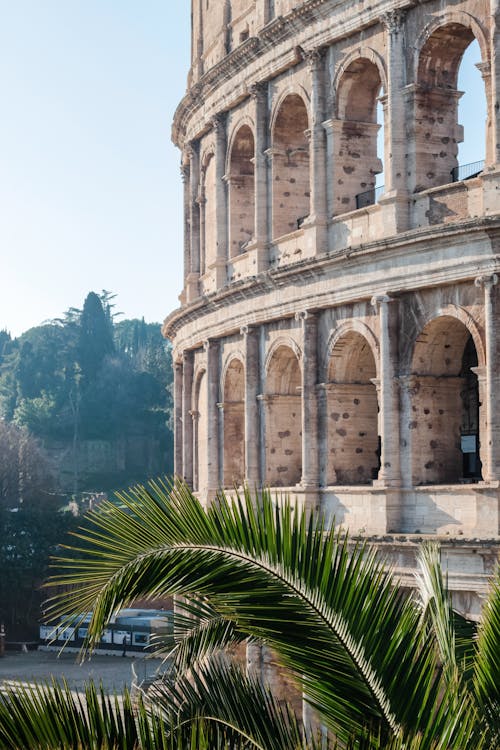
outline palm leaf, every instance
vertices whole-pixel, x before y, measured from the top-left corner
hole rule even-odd
[[[479,708],[489,743],[488,747],[495,748],[500,747],[500,661],[499,654],[500,632],[500,569],[497,568],[496,574],[489,597],[483,607],[481,625],[479,629],[475,665],[473,692]]]
[[[202,720],[210,741],[214,747],[225,741],[228,747],[237,747],[241,744],[246,748],[258,750],[291,750],[304,747],[298,723],[292,711],[285,705],[281,705],[261,683],[254,678],[246,676],[239,666],[228,664],[224,658],[213,658],[198,666],[187,675],[179,675],[153,685],[148,691],[148,699],[165,715],[166,723],[174,732],[178,727],[189,729],[192,722]]]
[[[380,728],[383,736],[397,735],[400,725],[415,729],[426,726],[438,701],[441,687],[433,644],[426,642],[418,608],[399,593],[394,581],[367,547],[352,547],[332,530],[326,531],[321,520],[294,511],[289,503],[275,504],[266,492],[256,508],[248,492],[233,503],[223,496],[206,511],[186,487],[154,484],[119,495],[123,509],[108,503],[88,517],[87,527],[79,533],[80,546],[57,562],[63,570],[53,581],[53,585],[75,585],[73,592],[55,597],[49,611],[71,620],[77,612],[94,610],[89,629],[89,648],[94,646],[111,614],[136,599],[169,594],[204,597],[221,617],[238,623],[239,631],[263,640],[276,650],[283,663],[299,675],[309,700],[339,737],[347,742],[353,731],[361,733],[367,725]]]

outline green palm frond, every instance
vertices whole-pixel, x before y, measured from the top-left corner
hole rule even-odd
[[[189,729],[192,722],[202,720],[211,744],[215,747],[223,746],[234,747],[242,746],[251,750],[292,750],[304,747],[299,725],[292,711],[285,705],[279,703],[259,681],[246,675],[237,665],[229,664],[222,658],[213,658],[185,675],[177,675],[162,682],[157,682],[149,689],[147,698],[165,716],[165,723],[175,732],[179,727]]]
[[[70,619],[78,612],[94,610],[89,629],[89,648],[94,646],[111,614],[136,599],[172,594],[206,598],[221,617],[238,623],[240,632],[263,640],[276,650],[282,662],[299,676],[309,700],[340,739],[347,741],[354,731],[362,732],[366,726],[379,727],[383,736],[396,735],[402,725],[414,729],[427,724],[439,699],[440,682],[434,647],[424,639],[418,607],[401,596],[394,582],[370,550],[361,546],[349,547],[347,540],[324,528],[321,520],[293,510],[289,503],[274,503],[266,492],[257,507],[248,492],[233,503],[223,496],[206,511],[186,487],[155,483],[146,488],[136,488],[120,495],[123,508],[107,503],[88,517],[87,527],[79,533],[81,546],[58,561],[62,571],[52,583],[76,586],[71,593],[53,599],[50,612]]]
[[[198,662],[220,651],[240,644],[247,640],[247,635],[238,630],[236,623],[223,616],[218,612],[206,601],[194,599],[176,603],[176,610],[173,616],[173,630],[172,635],[153,637],[151,645],[153,653],[157,656],[169,657],[175,669],[182,672],[186,671]]]
[[[417,580],[423,619],[427,625],[430,633],[435,639],[440,659],[444,665],[447,678],[456,682],[471,679],[475,653],[475,637],[477,630],[475,623],[467,620],[453,609],[452,599],[441,566],[439,545],[432,542],[425,542],[420,546],[417,558],[419,569]]]
[[[488,747],[495,748],[500,747],[500,656],[499,652],[500,634],[500,570],[497,569],[489,597],[483,606],[482,619],[478,635],[473,690],[488,738],[489,743]]]

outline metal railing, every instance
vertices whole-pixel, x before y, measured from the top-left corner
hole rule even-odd
[[[475,177],[483,171],[484,167],[484,160],[479,161],[463,165],[459,165],[451,170],[452,182],[456,182],[469,179]]]
[[[384,192],[385,187],[386,186],[382,185],[356,195],[355,197],[356,203],[356,209],[364,208],[377,203],[379,199]]]

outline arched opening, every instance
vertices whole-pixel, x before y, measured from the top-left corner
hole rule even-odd
[[[482,171],[484,163],[485,128],[478,130],[478,124],[485,115],[486,109],[485,89],[480,74],[473,61],[478,55],[478,47],[471,29],[458,23],[450,23],[434,31],[423,46],[419,58],[415,107],[416,191],[472,177]],[[472,113],[473,121],[467,132],[467,150],[460,155],[469,161],[458,164],[459,144],[464,141],[464,128],[459,119],[464,110],[458,106],[463,93],[459,89],[459,85],[466,85],[468,94],[463,103],[476,110]],[[470,46],[470,53],[465,53]]]
[[[337,93],[337,105],[340,134],[337,139],[333,162],[333,174],[335,196],[334,213],[339,214],[370,205],[376,201],[376,178],[383,170],[383,161],[378,152],[383,150],[383,141],[377,137],[381,126],[379,120],[383,120],[383,109],[378,100],[382,90],[382,82],[377,65],[366,58],[359,58],[351,63],[344,72],[339,82]]]
[[[201,239],[200,258],[200,271],[202,275],[207,272],[210,267],[216,260],[217,246],[216,198],[216,168],[214,155],[210,154],[204,164],[201,173],[201,185],[199,201],[200,203],[200,235]]]
[[[223,389],[224,426],[223,477],[224,487],[229,488],[243,484],[245,475],[245,452],[244,448],[245,416],[244,403],[245,387],[244,368],[242,363],[238,358],[232,359],[226,372]]]
[[[480,441],[481,414],[478,381],[476,370],[478,363],[477,352],[471,334],[462,322],[451,316],[442,316],[428,323],[416,340],[413,358],[411,387],[412,399],[410,424],[412,449],[412,476],[414,485],[471,482],[481,480]]]
[[[272,211],[272,231],[274,239],[297,229],[310,211],[309,150],[307,131],[309,127],[307,109],[301,97],[292,93],[284,99],[277,115],[273,131],[273,157],[272,168],[273,188]]]
[[[374,382],[376,375],[376,366],[372,350],[364,336],[357,332],[351,331],[339,339],[334,346],[330,357],[326,390],[328,459],[327,460],[327,485],[362,485],[369,484],[377,478],[380,465],[380,455],[378,423],[378,403],[376,386]]]
[[[254,235],[254,218],[255,214],[254,191],[254,153],[255,149],[253,133],[248,125],[244,125],[238,131],[231,150],[229,179],[230,233],[230,256],[234,257],[244,251],[245,247]]]
[[[206,490],[208,482],[207,459],[208,415],[206,372],[204,371],[198,375],[195,386],[192,415],[193,421],[193,487],[195,491],[202,492]]]
[[[458,122],[463,126],[463,139],[458,148],[458,175],[460,179],[460,171],[465,171],[466,165],[471,165],[473,172],[480,168],[485,159],[486,149],[487,110],[484,84],[481,73],[477,66],[481,64],[481,54],[478,42],[474,39],[464,52],[459,68],[458,77],[458,89],[463,92],[458,104]]]
[[[265,483],[270,486],[289,486],[297,484],[301,478],[302,470],[301,419],[301,375],[299,362],[295,353],[289,346],[282,345],[277,348],[272,357],[267,371],[265,403],[265,423],[266,427],[265,450],[266,466]]]

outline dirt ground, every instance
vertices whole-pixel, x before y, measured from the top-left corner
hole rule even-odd
[[[59,681],[65,678],[72,690],[80,691],[86,682],[92,680],[97,683],[101,682],[107,691],[121,693],[124,686],[130,688],[136,674],[135,683],[140,684],[143,680],[152,678],[162,664],[161,660],[155,659],[113,656],[94,655],[89,661],[79,664],[75,653],[63,653],[39,651],[30,651],[26,653],[16,652],[7,652],[0,660],[0,688],[6,684],[18,683],[49,682],[54,678]]]

